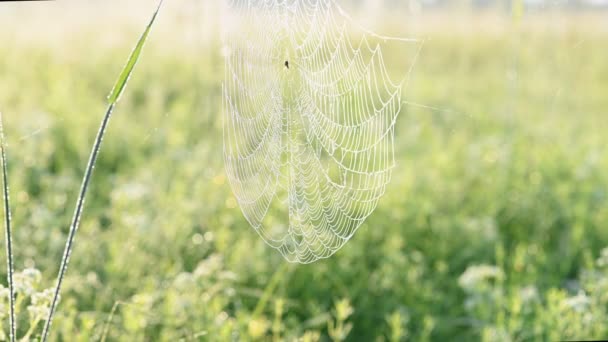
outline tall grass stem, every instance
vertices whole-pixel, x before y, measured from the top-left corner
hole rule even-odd
[[[146,28],[139,39],[126,64],[123,68],[108,98],[109,104],[94,142],[84,174],[79,194],[77,199],[74,213],[59,270],[57,278],[56,285],[48,316],[42,332],[41,341],[46,342],[48,337],[59,298],[62,284],[66,273],[74,243],[74,239],[79,226],[89,185],[106,130],[114,108],[126,86],[136,65],[152,26],[161,7],[163,1],[161,0]]]
[[[12,244],[12,235],[11,220],[10,201],[8,179],[6,151],[3,124],[2,113],[0,113],[0,147],[1,151],[2,173],[4,207],[5,223],[5,238],[7,258],[7,279],[9,290],[9,331],[10,341],[14,342],[16,338],[15,301],[14,285],[13,278],[14,268]]]

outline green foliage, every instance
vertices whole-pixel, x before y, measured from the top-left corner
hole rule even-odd
[[[353,313],[353,309],[347,299],[343,299],[336,302],[334,312],[335,321],[331,320],[328,323],[328,328],[327,328],[329,337],[335,342],[344,341],[352,330],[352,323],[345,323],[352,314]]]
[[[511,32],[467,34],[432,32],[420,55],[406,97],[410,101],[439,107],[439,111],[406,105],[397,125],[396,167],[390,187],[375,212],[342,250],[330,259],[304,266],[287,265],[277,252],[264,245],[237,208],[223,171],[221,108],[222,57],[214,53],[201,53],[162,41],[162,35],[152,35],[134,79],[107,134],[98,164],[53,329],[51,340],[94,341],[105,337],[107,341],[245,340],[357,341],[536,340],[595,339],[607,338],[608,278],[608,229],[608,157],[607,142],[608,74],[606,34],[583,28],[560,33],[524,27],[516,45]],[[131,41],[93,53],[95,41],[64,47],[18,45],[0,54],[0,95],[11,160],[9,166],[14,213],[15,264],[17,269],[36,268],[43,274],[33,293],[23,299],[22,308],[33,301],[33,294],[52,286],[67,231],[66,227],[98,118],[84,113],[100,113],[106,104],[100,97],[113,83],[111,70],[119,70]],[[388,64],[397,66],[409,48],[394,44],[384,53]],[[18,336],[23,336],[32,317],[21,308]],[[204,51],[220,51],[216,41]]]

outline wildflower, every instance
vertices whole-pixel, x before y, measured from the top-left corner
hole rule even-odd
[[[37,269],[29,268],[14,274],[14,279],[15,293],[20,293],[26,296],[32,295],[35,291],[36,286],[40,282],[41,278],[41,273]]]
[[[538,299],[538,291],[536,287],[532,285],[530,285],[520,289],[520,291],[519,291],[521,299],[523,303],[529,303],[534,301]]]
[[[259,318],[257,319],[253,319],[249,322],[248,326],[248,330],[249,336],[253,338],[253,339],[257,339],[261,338],[265,335],[268,330],[270,326],[270,324],[267,319],[263,318]]]
[[[503,328],[492,326],[488,326],[483,328],[482,335],[482,340],[485,341],[509,341],[513,339],[510,337],[508,332]]]
[[[580,291],[577,295],[564,299],[563,304],[568,307],[578,312],[585,312],[590,304],[590,298],[583,292],[585,291]]]
[[[344,321],[350,317],[354,311],[353,307],[351,305],[349,300],[347,299],[341,299],[335,304],[335,308],[336,318],[341,321]]]
[[[306,331],[302,337],[301,336],[301,341],[304,342],[314,342],[319,341],[321,337],[319,332],[315,331]]]
[[[464,290],[469,291],[473,291],[479,288],[491,280],[500,280],[505,276],[502,270],[496,266],[486,265],[475,265],[473,266],[469,266],[465,271],[459,278],[458,283]]]
[[[608,247],[605,248],[601,250],[600,256],[596,261],[597,266],[601,268],[606,267],[608,266]]]
[[[208,257],[199,263],[193,273],[197,277],[205,278],[210,276],[214,274],[223,267],[223,261],[221,256],[214,254]]]
[[[3,303],[8,301],[10,296],[10,293],[8,288],[5,288],[1,283],[0,286],[0,303]]]
[[[31,304],[27,308],[27,309],[32,321],[35,321],[47,317],[49,313],[50,307],[54,294],[53,289],[47,289],[40,292],[34,293],[31,297]]]
[[[181,290],[185,290],[191,288],[195,286],[196,282],[192,274],[188,272],[180,272],[175,278],[173,282],[173,285],[176,289]]]

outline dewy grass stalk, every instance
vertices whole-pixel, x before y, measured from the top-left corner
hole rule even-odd
[[[15,303],[14,285],[13,278],[14,268],[12,246],[11,215],[10,208],[9,188],[7,170],[5,143],[3,128],[2,115],[0,112],[0,144],[2,168],[3,197],[4,201],[5,229],[5,238],[7,258],[7,280],[9,288],[9,329],[10,341],[14,342],[16,338]]]
[[[41,341],[47,340],[60,293],[63,280],[68,266],[70,255],[72,251],[75,235],[78,229],[91,176],[99,153],[104,135],[113,110],[120,98],[132,73],[141,53],[146,40],[153,24],[161,7],[163,0],[161,0],[156,10],[121,72],[108,98],[108,108],[103,118],[92,149],[83,178],[81,188],[78,196],[74,213],[57,278],[56,286],[48,317],[45,323],[42,334]]]

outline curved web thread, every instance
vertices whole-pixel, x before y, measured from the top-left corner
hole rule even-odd
[[[394,162],[394,126],[402,104],[402,90],[405,80],[395,84],[388,75],[380,46],[369,42],[374,38],[391,39],[365,31],[360,39],[352,40],[350,36],[352,21],[333,0],[234,0],[231,4],[233,18],[226,34],[226,72],[223,93],[225,111],[224,130],[224,154],[227,176],[244,216],[265,241],[291,262],[309,263],[332,255],[345,244],[376,207],[390,180]]]

